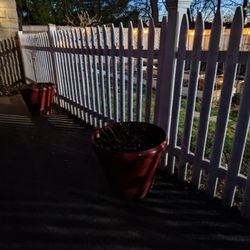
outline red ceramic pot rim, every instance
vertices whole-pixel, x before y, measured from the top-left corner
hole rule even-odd
[[[168,140],[167,141],[166,135],[162,128],[153,124],[145,122],[118,122],[116,123],[111,123],[101,128],[97,128],[92,135],[91,138],[92,143],[95,147],[99,148],[96,142],[96,137],[99,132],[100,134],[102,130],[108,127],[112,127],[121,124],[126,124],[130,123],[139,124],[145,124],[148,126],[153,127],[161,132],[163,136],[162,137],[163,139],[156,145],[147,149],[141,150],[116,150],[102,149],[103,152],[104,150],[107,154],[109,152],[113,154],[116,153],[114,154],[124,153],[122,154],[129,153],[127,154],[135,153],[143,155],[146,153],[148,154],[149,153],[153,154],[161,147],[163,151],[166,148]]]

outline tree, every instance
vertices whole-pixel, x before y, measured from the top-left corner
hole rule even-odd
[[[165,0],[134,0],[133,3],[136,7],[138,10],[140,14],[140,18],[146,23],[148,22],[150,18],[153,18],[155,25],[158,26],[160,25],[160,11],[161,13],[164,9],[166,12],[166,9]]]
[[[153,19],[156,26],[160,25],[159,24],[159,14],[158,1],[154,0],[150,0],[151,12],[152,15],[151,15]]]
[[[190,15],[189,18],[192,21],[190,22],[194,22],[197,15],[200,11],[203,15],[203,17],[205,21],[209,21],[213,19],[214,16],[217,9],[217,8],[221,8],[221,1],[215,0],[193,0],[191,3],[190,8],[188,14]]]
[[[217,9],[219,8],[222,14],[223,19],[227,22],[231,22],[236,8],[240,6],[243,7],[243,12],[244,18],[246,18],[248,14],[248,10],[249,6],[248,0],[193,0],[191,3],[189,11],[188,10],[189,16],[189,18],[193,23],[198,13],[201,12],[205,21],[210,21],[213,19]]]
[[[121,21],[127,22],[130,20],[137,20],[139,15],[138,10],[129,2],[133,2],[130,0],[95,0],[91,1],[75,0],[17,0],[17,8],[20,19],[22,22],[22,24],[39,24],[41,25],[50,23],[54,23],[58,25],[67,25],[70,19],[71,24],[78,25],[81,23],[78,17],[80,13],[88,13],[89,17],[98,20],[98,24],[107,23],[117,23]]]

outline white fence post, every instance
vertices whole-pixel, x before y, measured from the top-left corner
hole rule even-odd
[[[20,62],[22,64],[23,72],[22,71],[23,75],[24,76],[22,76],[25,84],[26,82],[26,77],[25,79],[26,73],[26,65],[24,53],[22,46],[22,37],[23,33],[22,31],[18,31],[17,33],[19,45],[20,53],[20,58],[22,61],[22,63]]]
[[[172,112],[172,105],[175,73],[176,59],[176,45],[178,41],[179,28],[180,24],[179,15],[183,15],[190,3],[190,0],[180,2],[176,0],[167,0],[166,4],[168,11],[168,21],[167,25],[166,32],[163,32],[165,39],[163,49],[159,54],[163,53],[163,57],[162,62],[161,69],[159,73],[161,74],[158,78],[157,87],[156,100],[155,113],[155,117],[154,122],[158,125],[163,128],[166,133],[168,138],[170,137],[170,127]]]
[[[155,117],[155,123],[161,127],[166,131],[167,137],[169,137],[170,120],[171,116],[172,103],[173,89],[175,62],[175,55],[177,36],[178,16],[177,5],[173,2],[177,1],[167,2],[168,10],[168,21],[167,25],[166,32],[163,33],[165,38],[164,41],[164,46],[162,46],[163,51],[160,51],[160,55],[162,54],[163,58],[160,72],[158,73],[162,75],[158,77],[156,98]]]
[[[173,101],[172,112],[171,123],[170,127],[171,131],[169,139],[169,144],[168,151],[169,149],[168,162],[168,171],[170,174],[174,174],[175,168],[175,158],[173,154],[175,148],[177,143],[178,128],[180,111],[181,105],[181,97],[183,81],[183,77],[185,62],[186,48],[186,44],[188,32],[188,24],[187,17],[188,16],[184,15],[182,20],[182,24],[181,24],[179,41],[178,48],[178,52],[176,69],[176,73],[174,91]]]
[[[48,33],[50,49],[51,54],[52,66],[53,70],[54,82],[56,86],[58,92],[58,82],[59,84],[58,77],[59,77],[58,70],[58,66],[57,68],[56,64],[55,51],[54,53],[53,49],[55,46],[55,41],[54,37],[56,30],[56,25],[52,24],[49,24],[48,27]]]

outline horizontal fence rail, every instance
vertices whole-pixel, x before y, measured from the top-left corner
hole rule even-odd
[[[17,39],[13,37],[2,41],[0,41],[0,89],[5,88],[7,89],[13,86],[19,85],[22,81],[22,77],[21,73],[20,64],[19,46],[17,42]]]
[[[25,72],[26,82],[56,82],[58,102],[60,106],[89,124],[99,127],[113,121],[144,121],[161,125],[168,133],[169,138],[168,153],[166,160],[166,169],[171,173],[177,173],[180,180],[189,181],[196,189],[204,189],[210,197],[220,196],[226,206],[233,206],[235,199],[235,194],[239,193],[243,202],[242,207],[242,215],[250,217],[250,208],[249,197],[249,180],[247,176],[250,159],[247,154],[250,141],[248,132],[249,124],[249,112],[248,95],[250,82],[249,77],[249,63],[250,51],[242,51],[241,41],[243,28],[242,11],[239,7],[236,11],[229,37],[226,51],[222,49],[222,21],[220,11],[216,14],[213,25],[209,34],[208,46],[204,51],[204,22],[201,15],[197,18],[191,49],[188,41],[190,32],[186,16],[182,20],[177,50],[175,44],[174,30],[176,19],[170,20],[168,24],[164,18],[160,32],[156,31],[152,19],[146,32],[141,21],[136,29],[131,22],[125,32],[122,23],[117,29],[113,26],[59,29],[51,24],[48,32],[29,34],[19,33]],[[232,103],[232,99],[238,96],[240,100],[237,104]]]

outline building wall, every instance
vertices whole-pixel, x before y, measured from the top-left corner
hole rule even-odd
[[[0,40],[2,40],[15,35],[18,30],[18,19],[16,9],[16,4],[15,0],[0,0]]]

